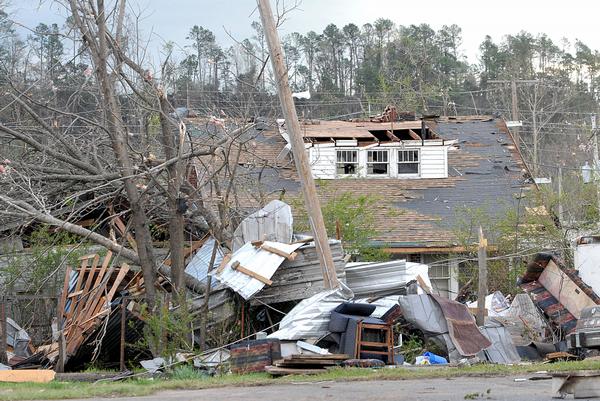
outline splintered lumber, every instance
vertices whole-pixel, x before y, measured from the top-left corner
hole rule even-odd
[[[305,368],[309,366],[319,367],[330,366],[335,366],[350,358],[345,354],[311,355],[313,354],[301,354],[299,355],[293,355],[274,361],[274,366],[292,368],[296,367]]]
[[[236,261],[231,265],[232,269],[233,269],[249,276],[258,280],[267,285],[272,285],[273,283],[271,280],[242,266],[239,262],[240,261]]]
[[[126,237],[127,240],[131,247],[136,251],[137,251],[137,244],[135,240],[131,234],[130,234],[122,220],[119,216],[115,216],[112,218],[112,222],[121,235]]]
[[[56,372],[52,370],[48,370],[44,369],[34,370],[24,369],[26,370],[0,370],[0,382],[7,382],[20,383],[25,382],[46,383],[51,381],[54,379]]]
[[[282,358],[285,360],[317,360],[321,359],[326,360],[336,360],[341,361],[345,360],[350,359],[350,356],[346,354],[327,354],[323,355],[309,354],[296,354]]]

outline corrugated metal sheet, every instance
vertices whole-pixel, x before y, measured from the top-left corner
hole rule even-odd
[[[253,241],[263,240],[285,243],[291,243],[293,232],[293,218],[290,206],[279,200],[273,200],[261,209],[251,214],[244,219],[236,229],[234,233],[233,244],[233,250],[234,252],[241,248],[244,244]]]
[[[478,355],[480,358],[484,357],[490,362],[502,364],[513,364],[521,361],[515,346],[506,328],[501,325],[487,325],[484,327],[480,327],[480,329],[486,338],[487,338],[491,341],[492,345],[483,351]]]
[[[358,296],[378,296],[395,294],[400,295],[399,291],[406,287],[407,283],[414,280],[420,275],[428,286],[432,288],[428,273],[429,267],[424,264],[414,263],[403,260],[395,260],[387,262],[365,263],[350,263],[346,265],[346,281],[349,288]],[[423,293],[421,289],[419,293]]]
[[[276,338],[282,340],[294,340],[314,338],[320,338],[328,333],[328,326],[330,319],[331,311],[343,302],[347,301],[353,298],[353,292],[342,284],[342,288],[322,292],[302,301],[291,310],[281,321],[279,325],[279,330],[269,335],[268,338]]]
[[[259,293],[257,293],[253,299],[258,305],[261,302],[269,304],[278,302],[297,301],[304,300],[325,290],[323,283],[323,274],[314,242],[304,245],[296,251],[298,255],[293,261],[285,260],[272,278],[273,286],[267,286]],[[340,281],[345,283],[346,279],[345,272],[344,252],[340,240],[329,240],[329,244],[331,249],[337,277]]]
[[[220,265],[224,256],[222,250],[218,247],[213,265],[210,269],[208,268],[212,255],[214,247],[217,245],[214,238],[209,238],[196,253],[186,267],[185,272],[202,282],[206,282],[208,271],[212,270]],[[215,288],[218,284],[216,281],[212,281],[211,288]]]
[[[265,278],[270,279],[274,274],[285,259],[285,258],[276,254],[254,247],[251,243],[247,243],[232,255],[231,259],[220,274],[215,271],[211,272],[211,275],[222,283],[238,293],[247,300],[262,289],[266,284],[250,276],[233,269],[232,267],[233,263],[238,262],[245,268]],[[290,254],[303,245],[301,244],[287,244],[265,241],[264,244]]]

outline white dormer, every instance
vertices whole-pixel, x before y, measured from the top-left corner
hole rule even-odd
[[[314,177],[322,179],[350,178],[354,177],[369,178],[409,179],[432,178],[448,178],[448,149],[456,141],[445,141],[419,121],[387,123],[363,123],[339,121],[324,121],[303,126],[303,133]]]

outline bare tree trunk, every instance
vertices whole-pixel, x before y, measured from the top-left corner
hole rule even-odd
[[[184,218],[185,206],[183,198],[181,196],[181,181],[182,177],[181,164],[181,160],[167,167],[168,176],[167,191],[167,197],[168,209],[170,213],[168,227],[171,258],[171,280],[177,294],[176,300],[181,297],[185,297],[184,284],[184,223]],[[171,159],[176,157],[181,154],[181,149],[185,127],[182,122],[179,128],[179,141],[175,141],[175,128],[168,119],[169,105],[165,94],[161,94],[159,101],[161,110],[160,118],[161,124],[162,136],[161,136],[166,158]]]
[[[111,137],[111,144],[119,166],[132,215],[135,239],[138,246],[138,254],[145,282],[145,298],[150,310],[154,307],[156,299],[156,291],[153,284],[156,277],[155,271],[156,263],[154,258],[151,235],[147,223],[147,217],[142,206],[142,200],[136,187],[134,179],[130,178],[134,173],[133,165],[126,144],[128,132],[122,121],[121,113],[112,79],[108,72],[107,58],[109,53],[106,25],[106,16],[103,0],[97,0],[97,9],[98,15],[95,20],[98,28],[97,37],[93,37],[86,24],[81,20],[80,13],[76,0],[70,0],[71,11],[77,26],[89,46],[91,55],[95,66],[102,97],[108,129]]]

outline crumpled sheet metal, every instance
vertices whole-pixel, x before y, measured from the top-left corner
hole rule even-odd
[[[286,258],[265,250],[255,247],[251,243],[247,243],[241,248],[232,254],[231,258],[219,275],[215,270],[210,273],[216,279],[239,294],[246,300],[250,299],[253,295],[260,291],[266,284],[246,274],[232,268],[233,263],[239,262],[241,266],[268,279],[270,279]],[[287,253],[291,253],[304,244],[287,244],[265,241],[264,244]]]
[[[185,268],[185,272],[201,282],[206,282],[208,274],[208,271],[212,270],[220,265],[224,255],[219,246],[217,249],[213,266],[209,269],[210,260],[211,260],[214,247],[217,246],[216,240],[213,238],[209,238],[198,250]],[[215,288],[219,283],[215,281],[211,281],[211,288]]]
[[[461,355],[466,356],[474,356],[482,350],[487,348],[493,344],[483,335],[477,326],[473,317],[465,305],[449,299],[434,295],[431,295],[441,308],[448,326],[448,332],[451,337],[454,344]]]
[[[29,349],[30,338],[27,332],[21,327],[13,320],[7,317],[7,344],[13,347],[14,355],[21,357],[28,357],[32,355]]]
[[[403,311],[403,315],[406,320],[427,334],[434,335],[448,333],[448,327],[441,309],[437,303],[429,295],[408,295],[399,297],[398,301]]]
[[[300,302],[282,319],[279,325],[279,330],[267,336],[267,338],[274,338],[282,340],[294,340],[314,338],[319,338],[329,334],[328,327],[330,319],[331,311],[344,302],[352,299],[354,295],[350,289],[341,284],[341,288],[322,292]]]
[[[393,294],[406,287],[407,283],[416,280],[419,275],[430,288],[432,287],[428,274],[429,269],[428,265],[409,262],[405,260],[393,260],[386,262],[364,263],[348,263],[346,266],[346,283],[357,296],[377,296]],[[424,293],[419,287],[419,293]]]
[[[512,364],[519,363],[521,359],[513,342],[511,337],[506,328],[499,324],[489,324],[484,327],[480,327],[480,329],[485,337],[486,337],[491,341],[492,345],[479,353],[478,356],[481,360],[485,359],[491,362],[501,364]]]
[[[399,303],[402,308],[404,318],[410,323],[425,333],[426,336],[441,344],[445,344],[451,362],[457,362],[465,356],[473,356],[491,345],[488,339],[484,337],[478,329],[473,320],[472,323],[479,335],[475,335],[475,341],[471,344],[471,338],[464,338],[462,335],[462,330],[451,335],[447,317],[437,300],[432,296],[425,294],[423,295],[408,295],[399,297]],[[459,319],[450,320],[454,328],[459,327],[459,329],[467,326]],[[456,317],[461,317],[458,313]],[[477,349],[474,353],[472,349]],[[463,306],[466,309],[464,305],[456,303]]]

